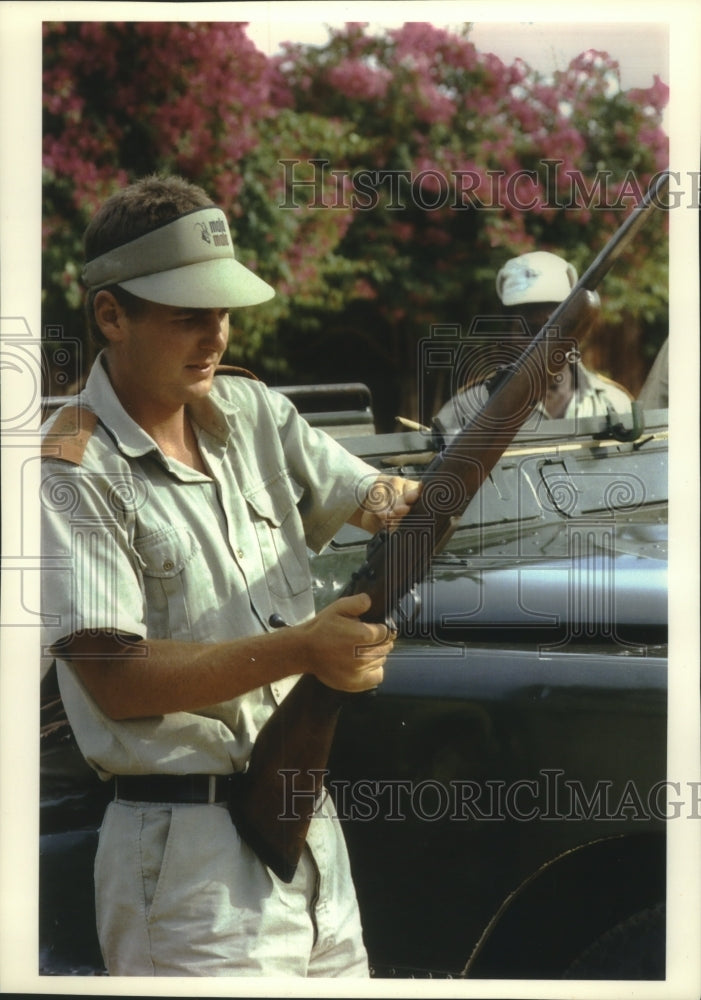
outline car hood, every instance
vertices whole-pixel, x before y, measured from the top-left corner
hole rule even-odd
[[[659,427],[637,442],[610,441],[584,435],[559,441],[527,440],[506,451],[465,511],[448,543],[433,559],[429,574],[402,602],[396,616],[401,636],[418,640],[427,638],[498,642],[518,638],[538,644],[599,640],[645,646],[666,643],[667,613],[667,428]],[[367,535],[345,525],[326,551],[312,562],[319,604],[323,604],[337,596],[364,561]],[[421,465],[410,466],[411,452],[405,451],[399,472],[421,479]]]

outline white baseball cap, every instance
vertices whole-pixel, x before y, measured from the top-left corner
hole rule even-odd
[[[498,272],[496,280],[496,291],[503,305],[508,306],[532,303],[560,302],[565,299],[578,280],[577,272],[574,266],[553,253],[542,251],[533,251],[509,260]]]
[[[139,297],[155,303],[186,308],[227,308],[258,304],[273,298],[274,289],[236,259],[227,219],[222,210],[213,205],[193,210],[89,261],[83,269],[82,278],[87,287],[94,289],[115,284]]]

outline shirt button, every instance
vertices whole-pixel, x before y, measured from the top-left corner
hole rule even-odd
[[[244,554],[243,550],[240,548],[236,549],[236,554],[238,558],[243,558]]]
[[[163,563],[163,567],[162,567],[164,571],[171,571],[174,567],[174,562],[170,560],[165,560]]]

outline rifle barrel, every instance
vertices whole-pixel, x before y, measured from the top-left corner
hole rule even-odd
[[[646,222],[647,213],[654,207],[662,207],[659,200],[669,183],[669,171],[660,175],[654,187],[650,188],[642,200],[619,228],[580,278],[575,288],[581,287],[593,291],[599,284],[614,262],[618,259]]]

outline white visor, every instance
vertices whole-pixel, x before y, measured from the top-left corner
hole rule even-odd
[[[274,289],[236,259],[227,219],[223,212],[214,205],[192,211],[96,258],[86,264],[81,277],[88,288],[98,288],[116,284],[139,297],[155,303],[185,308],[229,308],[263,303],[274,296]]]
[[[504,307],[532,303],[560,303],[567,297],[577,281],[577,272],[573,265],[552,253],[544,251],[533,251],[509,260],[501,269],[497,275],[496,286],[497,293]]]

